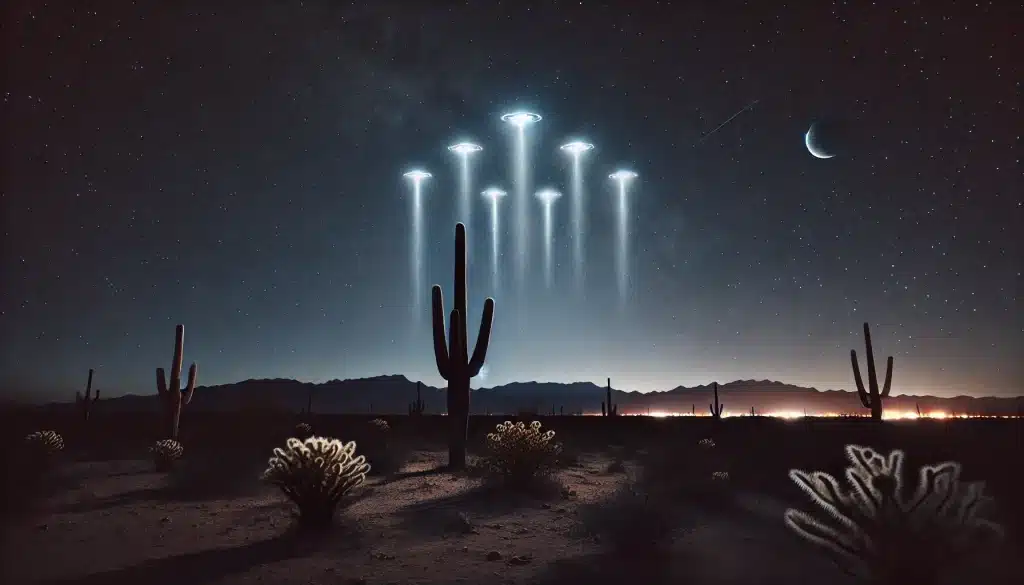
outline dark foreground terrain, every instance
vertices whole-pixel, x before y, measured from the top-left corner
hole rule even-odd
[[[965,480],[984,479],[998,505],[991,515],[1006,527],[1007,541],[949,578],[951,583],[998,585],[1024,582],[1024,423],[1012,420],[918,420],[873,425],[870,421],[829,419],[813,420],[652,418],[538,417],[566,447],[549,492],[522,494],[490,489],[478,474],[445,472],[444,417],[385,417],[392,426],[384,449],[368,431],[370,415],[314,417],[309,421],[317,434],[356,440],[378,468],[338,516],[338,529],[318,538],[293,534],[290,502],[258,478],[273,447],[283,444],[297,421],[292,415],[254,414],[243,416],[186,414],[182,422],[183,461],[170,473],[156,473],[146,451],[159,428],[156,414],[95,416],[86,425],[72,418],[32,414],[4,415],[3,442],[9,452],[32,430],[56,429],[67,443],[43,488],[23,493],[6,508],[0,563],[3,583],[126,585],[278,583],[537,583],[838,584],[855,582],[784,526],[781,515],[788,506],[812,510],[809,500],[787,478],[789,468],[820,470],[839,476],[845,467],[844,444],[906,450],[911,482],[918,465],[953,459],[963,464]],[[596,512],[611,514],[618,489],[655,465],[656,477],[703,477],[711,469],[729,474],[716,484],[717,494],[679,495],[676,514],[633,515],[618,529],[626,534],[595,536],[589,526]],[[667,558],[612,550],[611,540],[645,540],[668,520],[675,532]],[[485,434],[506,417],[472,417],[471,452],[481,456]],[[715,442],[710,458],[696,443],[707,437]],[[17,488],[17,474],[7,473],[8,487]]]

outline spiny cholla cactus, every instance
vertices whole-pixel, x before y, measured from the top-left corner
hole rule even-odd
[[[301,423],[296,424],[294,429],[294,433],[296,437],[303,440],[312,436],[313,432],[312,428],[310,424],[303,422],[299,422]]]
[[[699,447],[707,449],[712,448],[716,446],[716,444],[714,440],[710,438],[706,438],[699,441],[698,444]]]
[[[390,430],[390,425],[384,420],[380,418],[377,418],[370,421],[370,425],[380,432],[386,432]]]
[[[45,457],[51,456],[63,450],[64,446],[63,438],[56,432],[51,430],[35,431],[25,437],[26,446],[31,450],[35,452],[38,456]]]
[[[554,463],[561,450],[561,445],[553,441],[554,431],[542,431],[540,421],[532,421],[529,426],[522,422],[506,421],[497,425],[494,432],[487,435],[487,448],[489,452],[487,465],[492,472],[499,474],[507,481],[514,483],[527,483]]]
[[[171,469],[177,460],[181,458],[183,454],[183,447],[180,442],[172,439],[163,439],[155,442],[150,448],[150,454],[152,455],[155,466],[158,471],[167,471]]]
[[[370,467],[363,456],[355,456],[356,442],[343,443],[336,439],[321,437],[311,437],[304,440],[289,438],[285,448],[275,448],[262,478],[280,489],[298,507],[300,524],[309,527],[323,528],[331,524],[337,504],[351,490],[363,482]]]
[[[908,583],[927,585],[934,583],[960,559],[992,543],[982,537],[989,536],[998,539],[1003,535],[1001,527],[978,516],[979,510],[989,501],[983,494],[983,482],[962,483],[960,479],[961,465],[955,461],[922,466],[916,491],[909,499],[903,496],[903,473],[904,453],[898,449],[885,456],[867,447],[848,445],[845,452],[851,463],[845,474],[851,488],[845,491],[836,479],[826,473],[791,470],[788,476],[830,517],[830,521],[819,519],[802,511],[791,509],[785,512],[785,523],[800,536],[832,553],[842,568],[881,584]]]

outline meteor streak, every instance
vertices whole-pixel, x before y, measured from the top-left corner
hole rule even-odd
[[[491,229],[492,259],[492,286],[496,295],[500,284],[499,277],[499,224],[498,205],[499,199],[505,196],[506,192],[496,187],[492,187],[483,191],[482,195],[490,201],[491,209]]]
[[[514,170],[515,206],[516,264],[517,285],[520,292],[524,289],[529,246],[528,204],[529,182],[525,127],[538,122],[543,118],[538,114],[522,111],[518,111],[502,115],[501,120],[512,125],[516,130],[515,145],[513,162]]]
[[[628,263],[628,213],[627,184],[638,176],[634,171],[620,170],[608,176],[617,183],[619,203],[618,208],[618,241],[616,260],[618,276],[618,285],[621,299],[625,301],[628,295],[629,268]]]
[[[581,166],[581,157],[583,153],[594,148],[593,144],[579,141],[575,141],[561,146],[561,150],[568,153],[572,158],[571,183],[571,194],[572,198],[571,217],[573,240],[573,255],[574,281],[578,290],[582,289],[583,279],[584,250],[583,245],[584,220],[583,207],[583,182]]]
[[[553,189],[544,189],[535,194],[543,205],[544,249],[544,259],[545,281],[547,287],[550,288],[553,283],[553,204],[555,200],[561,197],[561,193]]]
[[[431,173],[418,169],[407,172],[402,175],[412,182],[412,203],[411,207],[412,219],[412,226],[410,263],[412,286],[414,318],[418,320],[421,316],[421,300],[424,294],[423,285],[424,262],[423,253],[423,220],[422,197],[422,182],[432,177]]]
[[[754,100],[743,108],[735,113],[709,132],[703,135],[693,146],[695,147],[703,142],[742,113],[750,109],[760,101],[758,100]]]

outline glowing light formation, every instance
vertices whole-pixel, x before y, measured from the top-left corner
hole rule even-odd
[[[525,127],[540,122],[542,118],[539,114],[523,111],[516,111],[502,115],[501,120],[513,126],[516,130],[513,164],[514,174],[513,180],[515,191],[515,216],[514,220],[516,240],[515,262],[516,266],[517,287],[520,292],[524,291],[529,247],[528,199],[529,189],[529,179]]]
[[[554,237],[553,214],[553,204],[562,194],[554,189],[541,189],[536,195],[543,205],[544,252],[544,260],[545,282],[546,286],[550,288],[553,283],[553,241]]]
[[[593,144],[580,141],[574,141],[561,146],[560,149],[570,155],[572,160],[571,175],[571,216],[573,247],[573,267],[574,283],[578,290],[582,289],[584,282],[583,266],[584,262],[584,245],[583,241],[584,233],[583,192],[583,180],[581,166],[581,156],[586,152],[594,148]]]
[[[490,201],[491,209],[491,250],[492,272],[492,287],[496,294],[500,284],[499,257],[500,257],[499,238],[500,233],[499,226],[499,218],[498,203],[500,199],[506,195],[506,192],[496,187],[490,187],[482,192],[482,195]]]
[[[459,186],[460,194],[458,210],[456,221],[461,222],[468,226],[471,226],[471,216],[472,212],[471,197],[471,182],[470,155],[482,150],[482,147],[476,144],[468,142],[459,142],[448,147],[448,150],[456,154],[459,159],[460,182]]]
[[[628,293],[629,272],[628,259],[628,221],[629,213],[627,185],[638,176],[635,172],[627,170],[620,170],[608,176],[618,184],[618,228],[617,232],[618,242],[616,253],[616,262],[618,277],[618,287],[622,300],[626,300]]]
[[[414,319],[421,319],[421,300],[424,296],[423,285],[424,276],[423,233],[422,183],[433,176],[430,173],[419,169],[415,169],[403,174],[412,184],[411,220],[412,230],[410,242],[411,249],[410,258],[410,268],[412,287]]]

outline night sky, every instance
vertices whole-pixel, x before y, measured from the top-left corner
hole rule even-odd
[[[154,392],[154,368],[170,363],[175,323],[186,325],[185,362],[199,361],[201,385],[275,376],[314,381],[398,373],[439,386],[429,339],[429,284],[442,283],[450,308],[458,166],[447,145],[469,139],[485,147],[474,158],[470,328],[475,335],[484,296],[496,297],[495,329],[482,386],[529,380],[614,382],[616,387],[643,391],[739,379],[773,379],[821,388],[852,388],[849,349],[863,356],[862,322],[871,322],[877,361],[895,355],[893,393],[1020,395],[1024,378],[1021,270],[1020,64],[1013,3],[875,2],[712,3],[467,1],[349,2],[36,2],[8,1],[2,32],[7,75],[3,99],[3,221],[0,389],[41,398],[70,398],[92,366],[106,394]],[[541,275],[540,206],[531,195],[529,276],[523,298],[490,284],[489,225],[480,191],[491,184],[504,188],[502,246],[512,252],[512,131],[498,117],[520,107],[544,118],[530,129],[531,193],[543,186],[569,191],[567,158],[557,147],[575,137],[597,145],[584,157],[587,230],[586,292],[572,288],[568,196],[555,202],[555,285],[548,290]],[[402,173],[418,165],[434,173],[423,194],[426,249],[421,311],[414,314],[410,272],[410,188]],[[640,173],[630,187],[630,299],[619,299],[614,266],[616,195],[608,174],[621,167]],[[846,130],[825,138],[840,155],[824,161],[808,154],[803,135],[815,121]],[[511,256],[504,254],[501,277],[512,284]],[[714,134],[706,134],[756,100]]]

